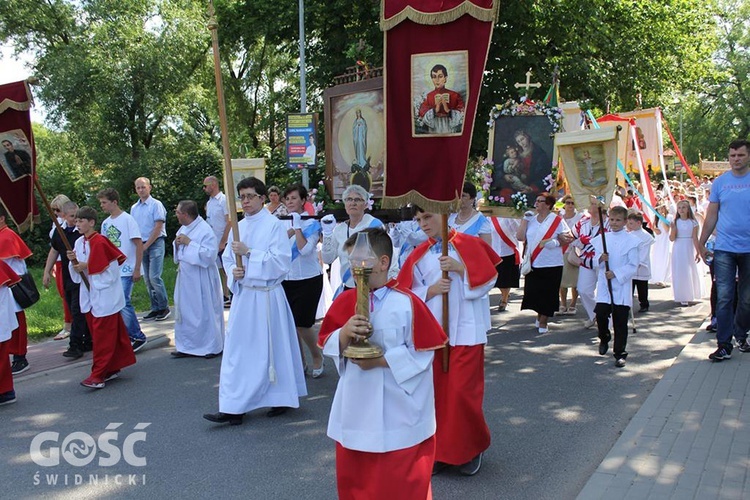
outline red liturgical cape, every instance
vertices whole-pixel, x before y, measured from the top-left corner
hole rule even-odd
[[[31,251],[18,234],[16,234],[13,230],[6,226],[0,230],[0,259],[18,258],[24,260],[32,255]]]
[[[391,289],[395,292],[407,295],[411,300],[413,315],[411,328],[414,346],[417,351],[423,351],[440,349],[447,343],[448,339],[430,311],[424,303],[408,289],[401,288],[396,280],[391,280],[385,286]],[[356,307],[356,289],[351,289],[344,292],[335,299],[328,311],[321,325],[318,344],[322,348],[332,333],[336,330],[342,328],[355,313]]]
[[[496,279],[497,275],[496,267],[503,259],[482,239],[452,230],[449,234],[449,243],[454,247],[466,269],[470,289],[476,288]],[[431,238],[421,244],[411,253],[402,267],[398,277],[399,283],[410,289],[413,287],[414,265],[421,260],[431,247],[437,243],[436,239]]]
[[[21,278],[14,272],[11,267],[0,259],[0,286],[7,286],[9,287],[19,282]]]
[[[119,265],[125,262],[126,258],[119,249],[112,244],[109,239],[96,232],[94,232],[90,237],[86,237],[84,248],[89,245],[90,249],[90,254],[88,262],[88,274],[93,275],[98,274],[106,270],[110,263],[116,259]]]

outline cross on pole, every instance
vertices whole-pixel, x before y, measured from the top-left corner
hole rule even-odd
[[[528,98],[530,88],[540,88],[542,84],[538,82],[534,83],[531,83],[531,77],[532,73],[531,68],[526,73],[526,83],[515,83],[514,86],[516,88],[525,88],[526,92],[524,96]]]

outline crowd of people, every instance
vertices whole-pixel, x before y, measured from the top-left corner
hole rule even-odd
[[[63,231],[53,230],[43,278],[45,287],[55,278],[65,306],[65,327],[56,338],[70,338],[65,357],[76,358],[93,349],[93,369],[81,385],[99,390],[136,361],[135,355],[147,342],[139,322],[175,318],[175,358],[221,356],[217,412],[203,415],[207,421],[238,426],[247,412],[266,407],[269,418],[284,414],[307,395],[306,373],[314,379],[324,376],[324,356],[332,359],[339,376],[327,431],[336,444],[338,490],[341,498],[354,498],[360,490],[374,496],[430,498],[430,476],[453,466],[469,477],[479,472],[491,435],[484,417],[484,349],[490,324],[489,290],[500,289],[499,314],[507,309],[511,292],[525,276],[521,309],[535,311],[538,334],[548,333],[550,317],[576,315],[579,302],[586,315],[582,328],[597,326],[600,356],[613,349],[615,367],[626,366],[628,322],[635,292],[643,315],[649,311],[648,286],[672,286],[675,302],[685,306],[708,296],[707,275],[712,276],[712,327],[717,333],[717,350],[708,357],[716,362],[731,358],[734,337],[741,352],[750,352],[750,224],[744,214],[750,203],[750,142],[739,140],[729,145],[730,172],[697,186],[673,182],[656,186],[658,215],[643,208],[633,191],[618,190],[607,207],[597,196],[582,200],[541,192],[521,219],[485,216],[477,210],[477,189],[465,182],[458,212],[449,215],[444,233],[443,216],[413,206],[414,220],[385,224],[367,212],[369,193],[357,184],[347,187],[342,196],[348,219],[338,223],[333,216],[308,217],[308,190],[298,183],[281,190],[250,176],[236,186],[243,214],[236,235],[231,229],[226,199],[215,176],[202,182],[208,198],[202,218],[197,202],[183,199],[174,209],[180,226],[171,245],[178,270],[171,309],[162,275],[166,241],[166,208],[151,195],[151,182],[143,176],[134,181],[139,199],[127,214],[120,206],[120,193],[108,187],[95,195],[106,217],[97,233],[97,211],[59,196],[52,201]],[[29,369],[25,316],[11,289],[27,272],[28,247],[6,224],[7,214],[0,205],[0,362],[0,381],[0,405],[16,401],[12,377]],[[368,315],[357,309],[357,291],[349,256],[360,233],[367,235],[373,254]],[[139,319],[131,303],[132,288],[143,276],[149,294],[151,309]],[[383,349],[383,356],[364,359],[347,356],[349,346],[368,338]],[[319,331],[313,326],[324,315]]]

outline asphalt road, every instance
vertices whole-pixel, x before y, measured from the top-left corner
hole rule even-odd
[[[270,420],[262,411],[253,412],[241,427],[216,426],[200,418],[203,413],[217,411],[219,359],[171,359],[168,347],[140,353],[137,365],[125,370],[120,378],[99,391],[86,390],[77,383],[88,375],[88,367],[71,368],[17,383],[18,403],[0,408],[0,481],[3,498],[164,498],[327,499],[336,498],[334,444],[325,434],[329,408],[337,379],[329,360],[324,378],[308,381],[309,396],[303,399],[300,409]],[[671,289],[651,290],[652,311],[636,317],[638,331],[630,336],[628,366],[615,369],[612,356],[598,356],[594,330],[582,330],[582,315],[554,319],[548,334],[538,335],[533,327],[533,313],[519,311],[520,296],[514,294],[508,312],[493,312],[493,325],[486,353],[486,386],[485,409],[493,440],[480,473],[470,479],[448,471],[432,479],[435,499],[574,499],[683,346],[688,342],[708,312],[707,302],[684,309],[671,302]],[[37,456],[30,455],[35,442],[43,439]],[[97,447],[76,448],[88,441]],[[56,462],[55,449],[63,450]],[[492,294],[493,305],[500,299]]]

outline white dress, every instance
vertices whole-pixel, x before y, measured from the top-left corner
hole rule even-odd
[[[703,295],[703,286],[695,259],[696,252],[693,244],[692,235],[693,228],[698,226],[697,221],[678,218],[673,222],[677,224],[677,237],[673,243],[672,256],[672,274],[674,298],[675,302],[691,302],[700,300]]]
[[[672,250],[672,243],[669,239],[669,227],[665,226],[663,222],[659,221],[658,227],[662,234],[655,234],[655,241],[651,248],[651,276],[650,283],[661,283],[670,284],[672,280],[671,258]]]

